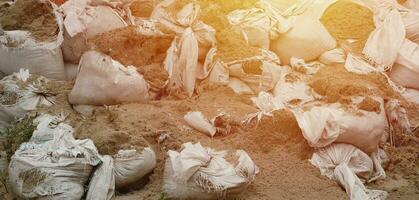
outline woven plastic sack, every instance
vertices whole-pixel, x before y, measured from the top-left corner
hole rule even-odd
[[[8,75],[18,71],[22,68],[29,69],[31,73],[41,75],[50,78],[62,80],[66,80],[66,75],[65,73],[61,45],[63,42],[63,25],[62,18],[59,13],[55,11],[55,5],[50,2],[49,3],[54,10],[54,13],[58,27],[56,38],[52,41],[42,42],[35,41],[32,37],[29,32],[20,30],[6,31],[2,34],[0,34],[0,71]]]
[[[62,48],[64,59],[65,61],[77,64],[85,51],[90,49],[86,41],[102,33],[127,26],[124,20],[110,7],[101,5],[93,7],[89,5],[87,0],[69,0],[60,7],[61,12],[65,15],[64,24],[65,29],[64,34],[64,40]]]
[[[223,199],[230,195],[244,191],[246,187],[254,180],[259,171],[258,167],[254,164],[251,158],[242,150],[237,151],[238,163],[235,167],[224,159],[227,152],[221,152],[208,148],[202,147],[200,143],[195,144],[189,143],[184,143],[181,152],[169,151],[164,174],[163,191],[167,194],[169,198],[190,199]]]
[[[100,162],[96,148],[91,140],[75,140],[73,136],[74,129],[67,124],[63,123],[61,118],[52,116],[42,116],[42,122],[46,119],[47,128],[43,130],[42,126],[38,126],[29,142],[23,143],[11,158],[9,169],[9,185],[15,195],[20,198],[25,199],[47,199],[56,200],[60,199],[79,200],[84,194],[84,186],[87,182],[94,167]]]
[[[419,45],[409,40],[405,40],[398,53],[398,57],[397,58],[396,63],[393,67],[388,73],[392,81],[402,86],[415,89],[419,89]]]
[[[385,200],[388,195],[387,192],[378,190],[370,190],[365,187],[361,179],[367,180],[374,171],[374,169],[382,169],[380,162],[374,162],[373,160],[381,159],[379,158],[371,158],[366,154],[352,145],[337,143],[324,148],[316,149],[316,151],[313,155],[310,161],[313,165],[319,168],[322,175],[324,175],[333,180],[337,181],[346,191],[351,200],[363,200],[367,199],[380,200]],[[378,176],[380,177],[375,176],[374,179],[385,178],[385,173],[381,175],[379,171]],[[378,154],[374,154],[375,157],[379,156]]]
[[[317,59],[320,55],[327,51],[334,49],[337,45],[335,40],[329,33],[326,29],[318,19],[314,19],[310,17],[303,17],[301,16],[296,18],[292,29],[286,33],[282,35],[276,40],[272,42],[271,46],[271,50],[277,54],[283,64],[289,64],[291,57],[296,57],[304,60],[309,61]]]
[[[417,12],[419,12],[419,1],[417,0],[407,0],[403,5],[407,8],[414,10]]]
[[[19,73],[15,73],[6,77],[0,81],[0,132],[5,131],[14,120],[19,119],[24,116],[27,112],[36,110],[40,106],[51,106],[54,102],[54,98],[42,89],[48,81],[48,79],[40,76],[32,81],[27,81],[30,77],[36,75],[30,75],[28,70],[21,69]]]
[[[293,110],[293,111],[299,126],[301,129],[305,138],[308,142],[310,146],[319,148],[327,146],[334,142],[339,142],[351,144],[365,152],[370,153],[376,151],[379,142],[382,137],[387,125],[386,110],[385,112],[383,100],[377,100],[381,103],[379,113],[361,110],[357,110],[363,115],[357,115],[342,109],[339,104],[334,104],[322,106],[313,106],[309,111]]]
[[[204,65],[199,65],[198,62],[200,58],[200,55],[206,56],[210,48],[214,46],[216,42],[215,35],[215,30],[211,27],[198,20],[198,18],[200,11],[200,6],[196,2],[192,2],[186,5],[174,14],[169,12],[167,8],[175,2],[174,0],[165,0],[157,5],[151,16],[152,20],[156,21],[165,29],[176,34],[171,46],[167,51],[167,56],[165,60],[165,68],[169,75],[169,81],[167,87],[168,91],[184,91],[188,96],[192,96],[194,92],[196,81],[205,78],[208,74],[209,70],[203,69]]]
[[[149,100],[149,88],[148,84],[141,75],[137,72],[135,67],[130,66],[126,67],[114,60],[109,56],[93,51],[87,51],[82,57],[79,66],[79,71],[73,88],[69,95],[69,103],[77,105],[112,105],[145,100]]]

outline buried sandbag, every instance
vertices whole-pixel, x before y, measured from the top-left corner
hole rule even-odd
[[[61,49],[61,45],[63,41],[62,30],[62,21],[61,17],[55,10],[55,6],[51,2],[38,0],[32,1],[19,0],[7,7],[0,6],[0,30],[3,29],[5,31],[0,31],[0,70],[8,75],[14,72],[18,72],[20,68],[24,68],[29,69],[31,73],[41,75],[50,78],[65,80],[65,75],[63,59]]]
[[[78,63],[84,52],[90,50],[86,40],[93,38],[101,33],[123,27],[127,26],[123,19],[110,7],[104,6],[99,6],[93,7],[88,4],[87,0],[70,0],[63,4],[60,9],[64,14],[64,25],[65,29],[64,34],[64,40],[62,49],[65,62]]]
[[[306,17],[300,16],[297,17],[291,30],[286,33],[281,35],[278,39],[272,42],[271,49],[273,51],[278,55],[280,59],[283,64],[289,64],[291,57],[295,57],[300,58],[306,61],[316,60],[321,54],[327,51],[334,49],[337,45],[335,40],[324,27],[319,20]]]
[[[93,175],[86,198],[88,200],[108,200],[112,198],[116,189],[128,186],[141,180],[155,168],[156,164],[156,156],[153,150],[149,148],[145,148],[140,155],[136,150],[120,150],[114,157],[106,155],[101,158],[102,163]]]
[[[346,191],[351,200],[363,200],[368,199],[381,200],[385,200],[388,195],[386,191],[376,190],[370,190],[365,187],[361,179],[367,180],[385,179],[385,173],[381,166],[381,162],[385,157],[384,153],[381,149],[371,157],[362,151],[353,146],[348,144],[336,143],[324,148],[316,149],[316,151],[313,155],[310,161],[312,164],[320,169],[321,174],[326,176],[331,179],[337,181]]]
[[[15,195],[20,198],[27,199],[49,199],[54,200],[58,199],[79,200],[84,194],[84,186],[87,182],[89,178],[94,166],[98,165],[100,161],[98,153],[96,148],[91,140],[75,140],[73,136],[73,129],[70,125],[63,123],[61,118],[47,115],[42,115],[37,128],[34,132],[30,141],[22,144],[12,157],[9,166],[9,185]],[[45,124],[46,126],[40,125]]]
[[[114,60],[109,56],[93,51],[88,51],[83,55],[79,65],[79,71],[73,88],[69,95],[69,103],[77,105],[111,105],[146,100],[150,98],[148,91],[149,85],[144,79],[142,75],[138,73],[134,67],[130,66],[126,67]]]
[[[350,110],[339,104],[335,104],[320,106],[313,106],[309,111],[304,111],[297,109],[293,111],[299,125],[305,138],[311,147],[324,147],[334,142],[339,142],[351,144],[357,147],[367,153],[373,152],[377,149],[379,142],[383,135],[387,125],[386,110],[385,112],[383,100],[378,98],[374,99],[369,97],[365,98],[352,98],[353,103],[361,107],[364,105],[368,105],[369,111],[360,109]]]
[[[36,110],[39,106],[51,106],[54,102],[54,98],[48,91],[44,89],[49,80],[41,76],[33,75],[29,74],[29,71],[21,69],[19,73],[15,73],[4,78],[0,82],[0,132],[5,131],[9,127],[11,122],[24,116],[27,112]]]
[[[388,72],[391,80],[400,85],[408,88],[419,89],[419,45],[409,40],[405,40],[398,53],[398,56],[395,64],[392,69]]]
[[[236,194],[244,191],[250,183],[254,181],[255,177],[260,171],[246,152],[242,150],[237,150],[236,155],[238,158],[238,163],[235,167],[224,158],[228,153],[221,150],[221,152],[208,148],[202,147],[200,143],[195,144],[189,143],[185,143],[181,152],[169,151],[165,167],[163,189],[169,198],[190,199],[224,199],[228,196]]]

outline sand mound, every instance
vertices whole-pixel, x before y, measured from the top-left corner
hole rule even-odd
[[[131,2],[133,3],[130,5],[130,9],[133,16],[145,18],[150,17],[151,13],[153,12],[154,8],[156,5],[155,1],[151,0],[147,1],[141,0],[136,0]]]
[[[373,20],[373,14],[371,10],[356,3],[352,2],[348,0],[340,0],[328,7],[321,19],[321,21],[334,38],[336,38],[338,42],[342,44],[348,39],[353,39],[357,41],[349,45],[352,50],[356,53],[361,53],[370,34],[375,28]]]
[[[29,31],[34,39],[41,42],[46,41],[51,41],[56,39],[59,29],[55,17],[51,3],[49,1],[35,0],[17,0],[11,7],[7,4],[0,5],[0,25],[3,29],[8,31],[15,30],[22,30]]]
[[[148,36],[140,34],[135,27],[131,26],[125,28],[117,29],[97,36],[89,41],[93,47],[95,49],[110,56],[114,59],[120,62],[126,66],[132,65],[135,66],[144,77],[150,85],[153,91],[159,91],[165,84],[168,78],[168,74],[164,68],[163,62],[166,56],[166,51],[170,46],[173,38],[164,36]]]

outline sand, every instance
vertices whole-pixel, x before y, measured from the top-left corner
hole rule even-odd
[[[133,0],[130,6],[131,14],[136,17],[146,18],[151,16],[151,12],[152,13],[154,8],[156,5],[156,1],[152,0]]]
[[[49,1],[35,0],[17,0],[15,4],[11,6],[4,4],[0,7],[0,25],[3,29],[8,31],[13,30],[22,30],[29,31],[34,39],[40,42],[48,41],[52,41],[56,39],[59,29],[55,17],[51,3]]]
[[[352,52],[357,53],[361,53],[370,34],[375,28],[373,20],[373,12],[367,8],[355,3],[348,0],[340,0],[328,7],[322,16],[321,21],[332,36],[342,45],[346,40],[351,39],[356,40],[353,44],[348,43],[346,45],[350,48]]]
[[[133,25],[129,27],[118,29],[103,33],[90,40],[89,44],[92,48],[97,50],[110,56],[114,59],[126,66],[132,65],[136,67],[150,85],[153,91],[158,92],[162,89],[168,79],[168,75],[164,67],[163,62],[166,56],[166,51],[170,46],[173,38],[168,36],[148,36],[140,34]]]

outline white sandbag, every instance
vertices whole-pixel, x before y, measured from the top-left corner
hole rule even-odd
[[[31,73],[41,75],[50,78],[61,80],[65,80],[65,73],[61,45],[63,41],[63,35],[62,18],[55,10],[56,22],[59,29],[55,39],[52,41],[38,42],[33,39],[29,32],[20,30],[6,31],[2,34],[0,34],[0,71],[1,71],[9,75],[15,72],[18,72],[20,68],[29,69]],[[53,8],[55,7],[50,3]]]
[[[272,42],[271,49],[273,51],[278,55],[283,64],[289,64],[291,57],[297,57],[302,59],[306,61],[310,61],[318,58],[322,54],[327,51],[334,49],[336,46],[336,41],[330,34],[319,20],[308,17],[300,17],[302,16],[296,18],[294,25],[292,29],[286,33],[282,35],[276,40]]]
[[[216,134],[216,129],[214,125],[200,112],[196,112],[198,111],[194,112],[188,112],[184,117],[184,119],[188,124],[189,125],[195,129],[212,137]]]
[[[198,20],[198,18],[200,11],[200,6],[195,1],[186,5],[175,15],[171,15],[167,9],[167,8],[176,1],[173,0],[165,0],[157,5],[150,18],[161,24],[165,28],[177,35],[173,41],[171,46],[167,51],[167,56],[165,60],[165,68],[168,72],[169,76],[169,81],[167,87],[168,91],[184,91],[189,96],[193,95],[195,88],[196,80],[206,78],[209,74],[210,69],[202,69],[202,67],[206,67],[208,65],[199,65],[198,63],[200,51],[201,51],[201,55],[206,56],[209,49],[214,46],[216,42],[215,35],[215,30],[211,27]],[[202,74],[198,73],[200,72],[205,72]]]
[[[261,1],[256,4],[256,7],[244,10],[236,10],[228,14],[229,23],[235,26],[240,26],[244,31],[247,37],[248,42],[250,45],[265,49],[269,49],[270,45],[270,40],[274,40],[278,38],[279,35],[286,32],[291,29],[291,21],[286,19],[282,16],[275,10],[272,7],[267,1]]]
[[[397,9],[384,3],[375,8],[378,10],[374,13],[374,21],[376,28],[370,35],[366,43],[362,53],[369,61],[375,67],[381,69],[388,70],[393,65],[396,60],[398,52],[404,41],[406,34],[404,23],[402,17]]]
[[[251,99],[252,101],[260,111],[254,116],[253,117],[257,117],[258,121],[260,121],[261,117],[264,115],[268,116],[272,116],[273,111],[279,110],[281,109],[285,109],[285,106],[282,101],[275,99],[272,94],[265,92],[260,92],[257,97],[252,97]],[[253,116],[251,114],[250,117],[252,117]]]
[[[220,152],[209,148],[202,147],[200,143],[195,144],[189,143],[185,143],[181,152],[169,151],[164,174],[163,191],[167,194],[169,198],[190,199],[224,199],[228,196],[234,193],[238,193],[244,191],[249,184],[254,181],[255,177],[259,170],[247,153],[242,150],[237,150],[236,155],[238,158],[238,163],[235,167],[223,158],[228,154],[224,151]]]
[[[66,79],[67,80],[74,80],[76,78],[78,71],[78,66],[77,64],[69,63],[65,63]]]
[[[305,138],[311,147],[324,147],[334,142],[339,142],[351,144],[359,148],[366,153],[370,153],[375,151],[387,125],[386,111],[385,111],[382,98],[380,101],[380,113],[366,111],[362,110],[358,110],[358,114],[346,111],[338,104],[334,104],[321,106],[314,106],[309,110],[304,112],[301,110],[293,110],[293,112]]]
[[[229,79],[228,86],[233,89],[234,92],[238,94],[245,94],[249,95],[254,94],[253,90],[245,83],[239,79],[237,78],[232,77],[230,78]]]
[[[324,52],[319,58],[319,61],[323,63],[328,65],[335,64],[345,63],[346,57],[346,55],[344,50],[340,48],[337,48],[332,50]]]
[[[36,110],[40,106],[50,106],[54,104],[54,98],[41,88],[46,86],[40,83],[47,83],[48,79],[40,76],[33,81],[27,82],[30,76],[29,71],[21,69],[19,73],[15,73],[5,78],[0,81],[0,126],[0,132],[5,131],[9,127],[11,122],[24,116],[27,112]]]
[[[322,64],[315,61],[316,62],[307,63],[302,59],[297,58],[295,57],[291,57],[290,62],[290,64],[293,70],[307,75],[312,75],[316,73],[323,65]]]
[[[87,40],[92,38],[102,33],[127,26],[125,22],[111,7],[105,6],[97,6],[95,7],[89,6],[87,0],[70,0],[63,4],[60,8],[65,17],[64,22],[65,31],[64,34],[64,41],[62,49],[65,62],[78,63],[81,57],[85,51],[90,50],[87,44]]]
[[[419,89],[419,45],[409,40],[405,40],[398,53],[398,56],[395,64],[389,73],[391,80],[400,85],[406,87],[415,89]]]
[[[307,84],[307,83],[300,81],[293,82],[291,83],[287,82],[283,79],[281,79],[277,84],[273,91],[274,97],[275,95],[275,100],[282,102],[285,104],[290,105],[292,101],[298,101],[298,104],[301,104],[314,100],[314,98],[312,94],[312,90]]]
[[[89,189],[87,193],[86,200],[110,200],[113,198],[115,191],[115,186],[114,165],[113,158],[110,156],[104,156],[101,158],[102,162],[101,165],[96,169],[91,180],[90,181],[89,185]]]
[[[407,8],[414,10],[417,12],[419,12],[419,0],[408,0],[402,5],[405,6]]]
[[[116,188],[120,188],[131,184],[136,182],[140,180],[148,174],[152,172],[152,171],[156,166],[156,156],[154,152],[151,148],[146,148],[140,153],[135,150],[120,150],[114,157],[115,184]]]
[[[145,100],[149,100],[149,88],[148,84],[144,79],[142,75],[137,72],[135,67],[130,66],[126,67],[114,60],[109,56],[93,51],[88,51],[83,55],[79,65],[79,71],[73,88],[69,95],[69,101],[71,104],[82,105],[111,105]]]
[[[316,149],[316,151],[313,155],[310,161],[313,165],[319,168],[322,175],[324,175],[333,180],[335,180],[343,187],[344,187],[348,195],[351,200],[364,200],[368,199],[381,200],[385,200],[388,195],[387,192],[378,190],[370,190],[365,187],[361,179],[368,180],[374,171],[374,168],[382,168],[381,163],[375,162],[366,154],[352,145],[337,143],[324,148]],[[382,174],[381,178],[385,178],[385,174]]]
[[[414,127],[411,125],[408,114],[407,110],[403,107],[399,100],[394,99],[388,100],[385,105],[385,107],[387,118],[389,123],[390,131],[391,134],[394,130],[394,126],[397,126],[397,129],[403,131],[403,133],[411,134]],[[390,142],[393,146],[393,138],[390,134]]]
[[[208,62],[208,66],[204,68],[212,69],[208,81],[224,85],[229,85],[229,78],[237,78],[249,87],[254,93],[258,93],[262,91],[268,91],[274,88],[283,73],[284,69],[279,65],[280,63],[279,58],[273,53],[267,50],[261,49],[261,54],[254,56],[232,61],[227,63],[225,63],[218,59],[214,59]],[[254,61],[258,61],[262,65],[253,67],[259,67],[260,73],[246,73],[243,66]]]
[[[156,164],[156,157],[154,151],[149,148],[145,148],[140,155],[136,150],[121,150],[113,157],[108,155],[101,157],[102,163],[98,169],[96,170],[90,183],[87,195],[86,200],[109,200],[113,198],[116,189],[124,187],[137,182],[143,178],[155,168]]]
[[[96,148],[91,140],[75,140],[73,136],[74,131],[72,127],[64,123],[50,123],[49,129],[54,130],[41,130],[39,126],[29,142],[22,144],[12,157],[9,167],[9,185],[15,195],[20,198],[27,199],[47,199],[56,200],[60,199],[79,200],[84,194],[84,186],[87,182],[94,166],[100,163],[98,152]],[[54,116],[46,116],[43,120],[55,121]],[[53,138],[47,141],[40,141],[36,138]],[[44,134],[40,137],[38,134]]]
[[[400,11],[405,26],[406,32],[406,39],[408,39],[418,44],[419,44],[419,11],[416,11],[408,10],[407,9],[405,10]]]
[[[419,104],[419,90],[411,89],[406,89],[402,94],[403,97],[408,101],[412,103]]]

